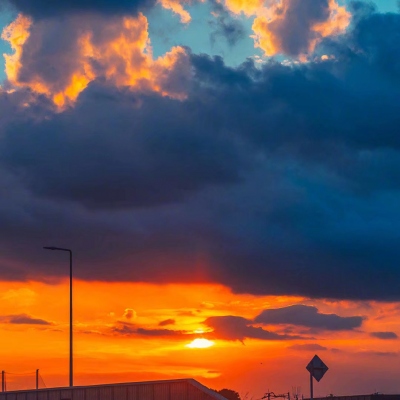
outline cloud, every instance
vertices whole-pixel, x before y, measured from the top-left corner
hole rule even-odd
[[[158,97],[139,97],[118,91],[113,92],[93,87],[94,91],[85,93],[89,98],[83,105],[84,109],[78,108],[69,113],[56,116],[35,126],[36,134],[32,134],[32,125],[23,123],[9,133],[0,150],[5,157],[4,162],[7,166],[17,172],[28,187],[37,195],[55,199],[79,202],[92,209],[143,207],[162,205],[183,200],[192,193],[208,186],[233,183],[239,180],[240,157],[240,150],[223,135],[219,138],[212,133],[211,120],[197,127],[192,125],[190,118],[181,117],[187,112],[197,119],[202,118],[188,109],[178,101],[167,101]],[[90,130],[85,132],[85,149],[82,145],[81,126],[80,113],[93,116]],[[99,104],[103,108],[104,102],[108,103],[107,109],[101,111],[102,118],[98,120]],[[156,119],[152,117],[156,108],[160,109]],[[33,147],[42,149],[34,153],[29,150]],[[114,130],[114,135],[109,137],[109,132]],[[131,126],[136,126],[133,133]]]
[[[359,316],[346,317],[342,317],[335,314],[326,314],[320,313],[316,307],[303,305],[300,304],[276,309],[269,309],[265,310],[255,318],[255,323],[272,324],[287,324],[303,326],[312,328],[336,331],[341,330],[351,330],[360,327],[364,318]]]
[[[66,14],[88,12],[100,12],[108,15],[117,14],[135,14],[140,10],[152,6],[156,2],[149,0],[60,0],[56,1],[50,0],[37,0],[33,1],[27,0],[6,0],[9,4],[19,11],[36,19]]]
[[[227,7],[233,12],[239,14],[243,12],[247,15],[255,15],[253,26],[255,46],[261,48],[267,56],[273,56],[279,54],[283,54],[294,57],[305,55],[313,52],[317,44],[321,42],[323,38],[337,35],[343,33],[349,25],[351,16],[345,6],[341,6],[336,0],[271,0],[266,3],[252,0],[248,1],[226,0]]]
[[[170,9],[173,13],[177,14],[180,18],[181,23],[188,24],[191,20],[191,16],[187,10],[185,10],[182,4],[190,4],[190,1],[186,0],[183,1],[179,0],[159,0],[160,4],[166,9]]]
[[[1,323],[14,324],[39,325],[53,325],[52,323],[42,319],[36,318],[33,317],[27,314],[15,314],[17,315],[12,315],[0,316],[0,321]]]
[[[394,332],[386,331],[384,332],[372,332],[369,334],[373,337],[384,340],[397,339],[398,339],[398,335]]]
[[[160,321],[158,325],[161,326],[174,325],[176,321],[173,319],[165,319],[167,320]]]
[[[179,311],[178,314],[180,316],[187,316],[191,317],[192,316],[196,316],[196,313],[193,311]]]
[[[215,308],[215,304],[211,302],[207,301],[202,301],[200,305],[202,308],[211,309]]]
[[[385,357],[398,357],[399,355],[399,353],[395,352],[389,352],[371,351],[364,351],[360,352],[354,353],[361,356],[368,356]]]
[[[129,320],[136,319],[137,315],[136,311],[132,309],[128,308],[124,310],[124,318],[128,319]]]
[[[296,344],[288,347],[288,349],[291,349],[301,351],[307,351],[311,352],[318,351],[323,351],[328,350],[328,348],[320,345],[318,344],[308,343],[310,344]]]
[[[332,57],[325,60],[310,58],[306,64],[283,64],[271,60],[257,66],[250,60],[237,67],[227,67],[221,58],[195,54],[188,49],[168,69],[161,91],[123,85],[117,78],[126,76],[124,66],[122,74],[101,72],[114,65],[105,53],[93,67],[97,74],[68,106],[55,110],[52,96],[67,88],[70,77],[63,82],[62,63],[55,62],[54,86],[51,71],[41,78],[52,88],[50,96],[29,86],[40,73],[47,46],[39,37],[42,31],[56,55],[58,49],[52,41],[51,21],[35,21],[21,53],[20,86],[5,85],[0,91],[0,272],[3,280],[44,280],[65,275],[65,266],[40,249],[46,242],[65,244],[79,254],[81,264],[76,278],[88,280],[161,282],[214,282],[224,284],[237,293],[298,295],[319,298],[399,300],[400,273],[396,261],[400,258],[399,239],[400,140],[399,134],[399,52],[396,38],[400,28],[399,14],[363,13],[343,36],[323,39],[317,50]],[[75,33],[59,45],[68,56],[65,77],[77,70],[75,52],[77,42]],[[120,26],[122,38],[143,34],[146,21],[137,14],[137,35]],[[75,32],[70,15],[60,31]],[[103,49],[107,42],[100,35],[91,48]],[[115,24],[104,23],[117,37]],[[185,99],[162,94],[185,93]],[[102,26],[89,17],[94,28]],[[31,40],[37,34],[37,50]]]
[[[80,14],[59,20],[55,18],[34,22],[28,17],[22,14],[3,31],[2,38],[10,43],[14,53],[6,56],[6,72],[9,83],[15,87],[27,88],[52,100],[59,110],[71,106],[92,81],[100,78],[118,87],[128,87],[132,90],[139,91],[156,92],[176,98],[181,98],[185,96],[182,85],[186,80],[184,75],[190,76],[188,63],[185,70],[186,53],[182,47],[174,47],[164,55],[154,60],[151,53],[147,18],[141,13],[136,16],[110,16]],[[179,71],[180,85],[171,73],[170,69]]]
[[[244,342],[245,339],[272,340],[295,340],[303,337],[292,335],[284,335],[268,331],[259,327],[254,327],[252,321],[238,316],[220,316],[216,317],[208,317],[203,323],[213,331],[202,332],[201,336],[208,339]],[[140,326],[129,322],[118,321],[116,325],[112,327],[110,331],[112,335],[131,336],[158,337],[162,338],[165,337],[179,339],[190,340],[194,338],[198,338],[198,333],[191,331],[176,329],[157,328]],[[170,325],[175,325],[175,320],[170,319],[159,322],[158,326],[162,327]]]
[[[32,290],[28,288],[21,288],[17,289],[10,289],[6,291],[1,295],[1,300],[11,303],[15,306],[16,305],[24,307],[32,305],[36,303],[37,293]]]
[[[191,334],[185,331],[164,329],[154,329],[144,328],[129,324],[120,324],[112,328],[112,332],[119,335],[126,336],[135,336],[158,337],[167,337],[171,338],[175,337],[178,338],[187,337]]]
[[[209,336],[212,338],[233,341],[240,341],[242,342],[246,339],[273,340],[285,340],[298,339],[300,336],[283,335],[265,330],[263,328],[251,326],[253,322],[242,317],[236,316],[222,316],[218,317],[213,317],[207,318],[204,322],[207,326],[213,329],[213,333]]]
[[[219,36],[225,38],[229,46],[231,47],[235,46],[237,42],[245,37],[245,29],[241,22],[240,23],[237,19],[233,19],[230,14],[224,6],[220,3],[215,0],[211,1],[212,9],[212,13],[216,20],[211,20],[210,24],[214,29],[210,36],[211,42],[214,44],[217,40]]]

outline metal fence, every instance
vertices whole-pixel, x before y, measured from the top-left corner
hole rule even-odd
[[[313,400],[400,400],[400,395],[394,394],[370,394],[368,395],[363,395],[341,396],[331,396],[314,398]],[[305,398],[304,400],[311,400],[306,398]]]

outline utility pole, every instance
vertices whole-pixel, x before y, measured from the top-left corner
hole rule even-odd
[[[69,278],[70,283],[69,287],[70,299],[69,315],[70,319],[69,324],[69,379],[69,386],[73,388],[73,282],[72,259],[72,249],[63,248],[52,246],[47,246],[42,249],[51,250],[55,250],[67,252],[69,253],[69,274],[70,280]]]

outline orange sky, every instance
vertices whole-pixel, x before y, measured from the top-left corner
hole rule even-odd
[[[308,396],[308,378],[305,367],[316,351],[330,368],[323,380],[315,386],[315,394],[323,396],[331,393],[340,394],[352,392],[400,391],[394,378],[400,366],[397,353],[398,349],[397,340],[382,340],[370,337],[369,331],[398,331],[400,308],[397,304],[383,303],[314,301],[302,298],[254,296],[233,294],[225,287],[217,285],[163,285],[87,282],[77,281],[75,285],[74,311],[75,337],[75,385],[96,383],[192,377],[215,389],[228,387],[258,399],[268,389],[278,392],[291,391],[292,386],[301,386],[303,394]],[[47,386],[68,384],[68,281],[52,285],[35,282],[17,283],[2,282],[0,286],[1,296],[1,342],[6,345],[1,348],[2,370],[18,373],[39,369]],[[186,347],[194,338],[203,336],[199,331],[212,331],[203,321],[210,316],[234,315],[252,319],[264,309],[282,307],[298,303],[317,306],[320,312],[337,314],[341,316],[359,315],[367,318],[360,329],[353,331],[304,333],[304,328],[292,326],[292,333],[302,334],[309,339],[275,341],[247,339],[242,342],[217,339],[212,347],[204,349]],[[131,334],[116,330],[124,325],[151,330],[167,329],[186,332],[183,337]],[[52,325],[17,324],[8,322],[6,317],[22,314],[47,321]],[[35,379],[8,375],[8,390],[34,384]],[[318,351],[289,347],[306,344],[318,344],[327,349]],[[268,326],[268,330],[282,332],[283,326]]]

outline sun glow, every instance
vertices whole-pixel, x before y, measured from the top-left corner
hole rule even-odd
[[[214,345],[215,344],[214,342],[204,338],[196,338],[190,343],[186,345],[186,347],[191,348],[208,348]]]

